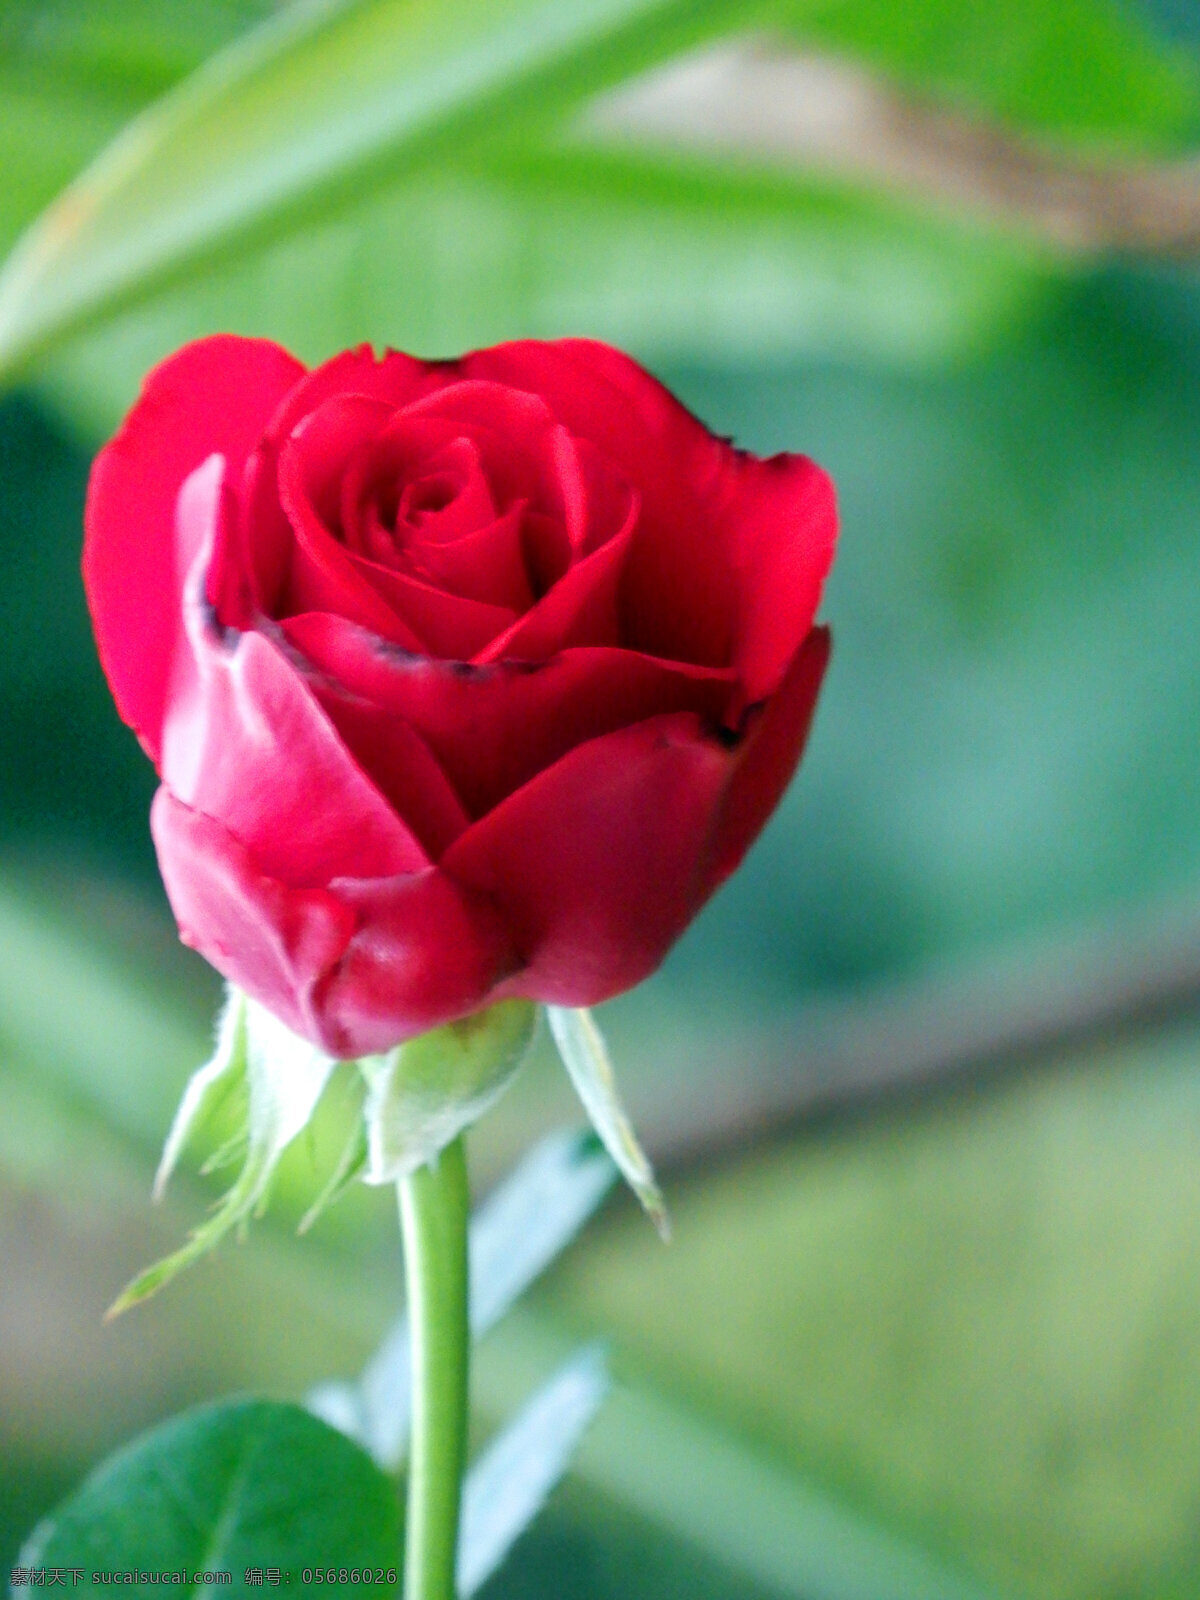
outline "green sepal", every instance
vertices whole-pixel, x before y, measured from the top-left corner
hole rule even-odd
[[[508,1000],[461,1020],[427,1032],[382,1055],[363,1058],[359,1064],[369,1087],[364,1110],[367,1138],[367,1163],[362,1177],[369,1184],[392,1183],[431,1161],[435,1156],[491,1106],[511,1080],[526,1055],[536,1029],[537,1007],[527,1000]]]
[[[588,1009],[551,1006],[546,1007],[550,1030],[563,1062],[597,1134],[665,1241],[670,1235],[670,1223],[665,1204],[650,1163],[641,1146],[619,1094],[611,1062],[602,1034]]]
[[[168,1137],[156,1180],[156,1193],[161,1193],[191,1133],[210,1115],[216,1102],[232,1087],[244,1082],[247,1100],[246,1127],[216,1153],[221,1160],[244,1138],[245,1154],[241,1171],[210,1217],[192,1232],[184,1246],[136,1276],[106,1313],[111,1318],[152,1295],[188,1266],[210,1252],[229,1231],[263,1211],[276,1168],[285,1149],[308,1124],[337,1061],[295,1034],[257,1003],[231,987],[220,1021],[215,1055],[190,1080]]]

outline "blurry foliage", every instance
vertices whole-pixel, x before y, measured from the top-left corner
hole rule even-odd
[[[389,119],[387,64],[424,8],[391,0],[309,7],[309,26],[356,38],[381,118],[364,144],[350,121],[311,153],[316,173],[287,171],[289,115],[314,115],[322,57],[236,43],[263,20],[285,41],[297,14],[262,0],[7,0],[0,8],[0,253],[129,120],[223,47],[186,167],[160,166],[147,192],[171,200],[161,214],[108,191],[98,233],[71,236],[25,305],[56,344],[0,408],[0,680],[6,743],[0,778],[0,1231],[14,1294],[0,1314],[0,1560],[92,1452],[163,1409],[233,1386],[283,1389],[353,1369],[391,1310],[390,1219],[360,1195],[324,1220],[302,1253],[269,1230],[133,1323],[100,1333],[95,1319],[129,1272],[176,1241],[203,1201],[196,1187],[158,1224],[138,1220],[154,1149],[184,1076],[204,1052],[211,977],[172,946],[145,825],[153,774],[112,710],[89,637],[76,565],[87,455],[129,402],[145,367],[182,339],[220,327],[278,336],[310,360],[363,338],[440,354],[506,337],[585,331],[630,345],[712,426],[755,450],[807,449],[838,478],[845,535],[827,603],[836,651],[809,758],[763,842],[617,1026],[633,1105],[639,1073],[662,1072],[647,1019],[719,1011],[735,1025],[828,986],[866,981],[1200,886],[1200,685],[1195,644],[1200,572],[1200,290],[1192,269],[1070,264],[1016,230],[774,165],[597,142],[576,118],[589,93],[613,77],[736,26],[865,62],[915,93],[1094,157],[1187,153],[1200,129],[1196,18],[1177,2],[796,0],[747,6],[583,0],[557,12],[580,41],[526,79],[519,59],[484,107],[452,84],[422,144]],[[1200,1413],[1196,1033],[1186,1029],[898,1115],[825,1127],[672,1194],[679,1243],[665,1256],[626,1206],[549,1286],[544,1316],[617,1331],[618,1365],[682,1400],[750,1475],[664,1496],[706,1451],[646,1387],[613,1413],[649,1451],[621,1500],[606,1436],[488,1594],[652,1597],[881,1596],[843,1556],[894,1536],[1015,1598],[1179,1600],[1200,1588]],[[720,1519],[721,1494],[765,1472],[784,1506],[837,1503],[846,1545],[777,1519],[825,1577],[769,1583]],[[282,148],[282,189],[219,238],[187,234],[187,205],[219,201],[253,163]],[[522,1116],[561,1091],[534,1071],[479,1134],[481,1170],[493,1173]],[[281,122],[220,125],[247,62]],[[522,29],[550,14],[525,0],[460,6],[483,27]],[[148,268],[108,299],[89,238]],[[521,1353],[505,1346],[480,1378],[501,1410]],[[70,340],[53,317],[79,292],[89,331]],[[458,71],[457,39],[444,28],[423,44]],[[283,1173],[280,1215],[293,1215],[307,1183]]]

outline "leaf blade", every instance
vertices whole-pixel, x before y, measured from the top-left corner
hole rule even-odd
[[[501,1565],[519,1536],[525,1531],[567,1469],[579,1443],[607,1394],[609,1383],[604,1347],[595,1344],[579,1352],[558,1369],[486,1449],[471,1469],[465,1482],[458,1568],[458,1585],[465,1598],[474,1595]]]
[[[324,206],[378,168],[409,169],[438,149],[494,130],[496,118],[545,117],[553,107],[701,32],[705,18],[725,15],[728,4],[683,5],[682,0],[498,0],[490,5],[454,0],[435,6],[415,0],[321,0],[270,19],[141,114],[22,238],[0,278],[0,372],[26,362],[57,338],[128,299],[224,253],[236,239],[261,235]]]
[[[296,1406],[258,1400],[240,1400],[199,1407],[154,1428],[111,1456],[31,1535],[19,1557],[18,1567],[84,1567],[88,1578],[95,1571],[135,1569],[178,1572],[229,1571],[239,1585],[247,1568],[291,1567],[298,1583],[301,1569],[334,1555],[334,1565],[394,1568],[400,1563],[399,1507],[392,1484],[355,1445]],[[29,1593],[33,1585],[13,1583],[13,1594]],[[85,1590],[107,1587],[84,1581]]]

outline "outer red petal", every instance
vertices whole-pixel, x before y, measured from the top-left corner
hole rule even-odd
[[[333,1055],[347,1058],[385,1050],[414,1035],[482,1008],[496,985],[515,967],[515,956],[495,909],[486,898],[470,894],[431,868],[407,877],[373,881],[335,880],[326,888],[295,890],[264,871],[252,852],[217,822],[184,806],[163,787],[152,807],[152,827],[166,888],[183,937],[221,972],[291,1027]]]
[[[837,509],[833,483],[826,473],[808,458],[796,455],[780,455],[764,460],[747,455],[741,458],[737,493],[729,501],[725,516],[728,541],[738,573],[738,599],[733,658],[743,686],[744,705],[754,705],[776,692],[797,650],[813,626],[824,583],[833,561],[837,534]]]
[[[156,762],[172,664],[180,629],[180,591],[193,552],[176,548],[175,505],[180,486],[196,466],[216,452],[240,468],[285,395],[304,374],[305,368],[283,349],[268,341],[219,336],[191,343],[153,370],[116,437],[99,453],[91,473],[85,515],[84,579],[101,659],[122,718],[133,727]]]
[[[819,627],[811,631],[795,658],[779,691],[751,716],[756,719],[736,751],[733,772],[716,827],[715,847],[708,868],[708,892],[716,888],[739,864],[779,802],[798,765],[810,729],[831,646],[829,630]]]
[[[641,981],[656,968],[706,896],[715,827],[730,776],[731,752],[705,733],[700,718],[688,713],[655,717],[578,747],[511,796],[461,836],[442,859],[443,870],[465,886],[496,898],[527,968],[502,991],[560,1004],[585,1005],[601,1001]]]

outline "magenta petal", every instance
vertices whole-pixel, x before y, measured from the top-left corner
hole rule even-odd
[[[175,502],[181,485],[195,467],[215,453],[225,457],[237,474],[284,396],[306,370],[285,351],[269,341],[220,336],[192,343],[153,370],[118,434],[98,455],[90,478],[85,518],[84,579],[101,659],[123,719],[133,727],[156,762],[172,664],[181,625],[179,599],[189,552],[178,558],[175,539]]]
[[[527,968],[504,991],[569,1006],[597,1003],[641,981],[656,968],[706,896],[716,824],[730,773],[731,755],[692,714],[659,716],[578,747],[473,825],[443,857],[442,869],[467,887],[496,897]]]
[[[296,664],[267,635],[219,629],[206,602],[205,581],[221,481],[217,457],[189,478],[180,494],[179,521],[198,550],[186,581],[182,608],[188,648],[178,650],[162,737],[161,771],[164,781],[182,803],[220,821],[252,851],[263,870],[289,883],[316,885],[336,875],[377,876],[422,868],[429,863],[423,848],[355,761],[323,712]]]
[[[337,1055],[380,1053],[411,1037],[481,1009],[491,998],[494,987],[517,968],[518,960],[504,923],[491,898],[466,890],[436,869],[404,878],[369,882],[335,881],[330,889],[357,914],[359,925],[321,997],[322,1030]]]
[[[325,888],[295,889],[264,872],[252,853],[220,823],[184,805],[164,787],[158,790],[151,810],[151,825],[164,884],[184,942],[198,950],[213,966],[297,1032],[328,1048],[315,1003],[323,980],[341,958],[356,927],[356,915]]]

